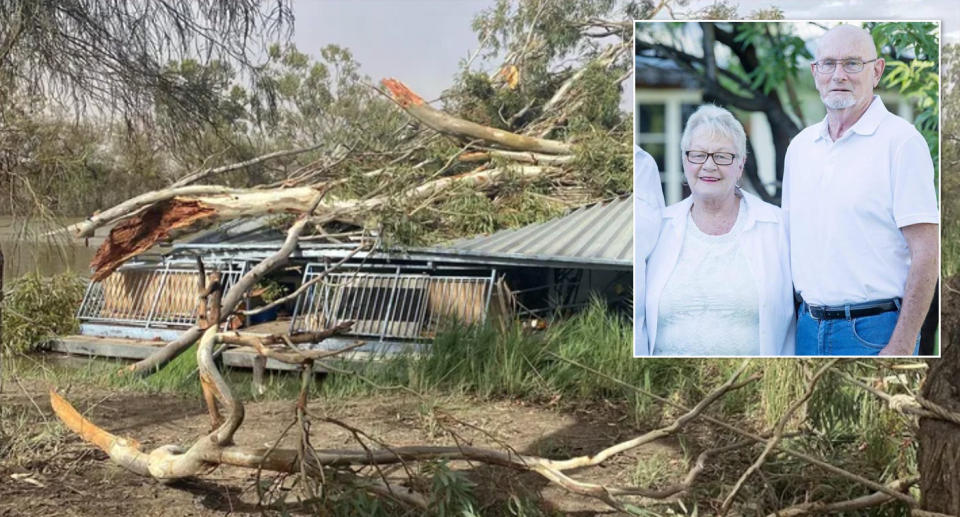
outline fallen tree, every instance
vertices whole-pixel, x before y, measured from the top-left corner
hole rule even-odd
[[[470,137],[486,136],[492,140],[472,141],[464,149],[483,143],[495,146],[508,142],[511,151],[485,150],[484,161],[495,158],[515,161],[491,167],[487,162],[470,171],[431,179],[423,183],[388,194],[375,191],[363,198],[336,197],[329,192],[342,181],[336,180],[291,188],[240,189],[214,185],[185,185],[182,180],[170,188],[141,195],[98,213],[70,228],[77,237],[87,237],[104,225],[116,223],[91,262],[93,282],[102,280],[125,262],[148,250],[159,242],[172,240],[219,223],[239,218],[276,214],[295,214],[301,217],[289,231],[285,243],[275,255],[252,269],[224,295],[222,321],[235,313],[247,290],[266,274],[284,261],[294,249],[308,222],[318,227],[333,222],[363,227],[370,213],[401,200],[433,204],[458,188],[467,188],[479,193],[494,191],[503,181],[531,181],[568,174],[572,154],[554,154],[543,160],[536,159],[545,151],[570,153],[572,147],[566,144],[487,128],[439,112],[424,105],[421,99],[396,80],[386,81],[399,104],[416,118],[427,120],[439,131]],[[125,371],[142,374],[150,374],[187,348],[200,337],[202,328],[194,326],[147,358],[127,367]],[[463,151],[456,153],[448,162],[463,158]],[[201,179],[206,174],[194,174],[192,178]],[[268,158],[292,153],[274,153]],[[446,172],[443,167],[435,176]]]
[[[264,189],[237,189],[214,185],[179,186],[143,194],[93,216],[70,227],[76,237],[89,237],[98,228],[110,223],[117,222],[91,262],[93,270],[92,280],[100,281],[125,262],[149,249],[156,243],[199,231],[214,224],[239,218],[275,214],[302,214],[309,208],[318,190],[327,188],[323,183],[303,187]],[[315,222],[326,223],[334,221],[358,224],[367,213],[398,198],[417,199],[440,195],[453,187],[468,187],[483,191],[493,189],[505,178],[527,180],[564,173],[560,167],[547,165],[506,165],[498,168],[482,167],[475,171],[435,179],[402,191],[397,195],[372,196],[365,199],[326,199],[313,209]],[[570,144],[525,136],[489,128],[447,115],[425,105],[421,99],[396,80],[384,80],[400,105],[413,115],[438,131],[479,138],[489,145],[506,144],[512,151],[508,153],[493,151],[486,154],[527,163],[542,161],[559,165],[572,161]],[[534,153],[561,153],[538,161]]]
[[[569,10],[550,5],[517,5],[517,10],[535,9],[518,24],[484,14],[478,17],[485,33],[477,53],[464,65],[464,77],[446,94],[443,107],[433,107],[397,79],[383,79],[382,89],[366,84],[350,58],[327,48],[317,66],[336,66],[341,73],[318,83],[307,67],[291,64],[311,61],[293,48],[270,47],[268,64],[261,72],[265,79],[297,80],[296,88],[273,91],[275,108],[265,109],[261,98],[230,96],[245,101],[246,121],[253,121],[267,144],[278,134],[291,135],[280,148],[266,144],[262,154],[223,164],[207,164],[220,156],[211,155],[161,189],[143,193],[95,213],[69,228],[76,238],[90,238],[98,228],[114,225],[92,260],[93,281],[103,280],[120,266],[155,246],[234,219],[274,215],[299,217],[310,210],[309,218],[283,248],[294,250],[301,236],[314,240],[359,231],[405,245],[408,238],[433,242],[540,220],[574,206],[630,191],[629,123],[619,107],[623,80],[629,73],[633,13],[616,21],[606,20],[614,6],[579,5]],[[124,371],[151,373],[201,336],[201,328],[193,327],[149,358]],[[498,73],[490,76],[469,70],[486,45],[506,51]],[[221,320],[235,314],[244,294],[235,287],[225,294]],[[274,168],[275,172],[247,182],[236,173]],[[228,141],[249,142],[249,134],[232,135],[234,128],[217,127],[217,134],[228,133]],[[504,221],[476,228],[480,210]],[[546,44],[545,40],[559,25],[571,33]],[[259,279],[252,271],[241,284],[250,285]],[[270,80],[262,82],[255,92],[269,91]],[[325,192],[321,201],[311,208],[315,194]],[[617,177],[617,181],[598,182],[596,177]],[[197,184],[221,180],[223,184]]]

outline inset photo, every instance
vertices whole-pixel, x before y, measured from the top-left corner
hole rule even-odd
[[[634,307],[634,356],[708,357],[765,356],[939,356],[940,207],[939,198],[940,23],[936,21],[696,21],[635,22]]]

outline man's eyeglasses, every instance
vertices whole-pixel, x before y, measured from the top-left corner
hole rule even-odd
[[[858,73],[862,71],[866,63],[877,61],[877,58],[871,60],[865,61],[857,59],[851,59],[839,61],[833,60],[826,60],[819,62],[815,62],[814,65],[817,72],[823,74],[829,74],[834,72],[838,64],[840,64],[845,72],[850,73]]]
[[[697,164],[704,164],[708,158],[712,157],[714,163],[719,166],[732,164],[736,156],[735,154],[726,152],[720,152],[710,153],[699,151],[686,151],[685,154],[686,158],[692,163]]]

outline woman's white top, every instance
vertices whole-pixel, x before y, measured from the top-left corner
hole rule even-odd
[[[759,300],[757,284],[750,269],[739,239],[746,219],[746,203],[741,201],[736,221],[731,230],[723,235],[709,235],[699,229],[688,211],[687,227],[677,264],[664,287],[660,299],[657,340],[654,347],[655,355],[681,356],[688,355],[756,356],[761,354],[759,342]]]
[[[753,194],[743,191],[741,201],[746,206],[737,223],[743,226],[734,234],[744,263],[754,282],[758,304],[759,346],[760,354],[765,356],[794,355],[796,322],[787,239],[780,208],[763,201]],[[636,355],[659,355],[659,312],[666,285],[680,261],[680,255],[688,230],[695,225],[688,219],[693,200],[688,197],[664,209],[662,223],[657,243],[647,262],[646,277],[645,304],[648,345],[646,350],[635,350]],[[730,318],[722,318],[719,325],[705,330],[715,339],[734,328]],[[740,296],[739,289],[727,282],[726,297],[733,298]],[[718,355],[713,346],[695,353],[702,356]]]

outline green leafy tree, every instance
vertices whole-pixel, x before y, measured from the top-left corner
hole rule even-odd
[[[934,158],[939,154],[939,135],[940,123],[938,110],[939,106],[940,80],[939,53],[939,24],[931,22],[872,22],[864,25],[873,35],[879,53],[886,60],[886,69],[883,76],[883,85],[898,92],[905,97],[914,102],[917,109],[913,123],[925,138]],[[934,160],[935,167],[939,167],[938,162]]]

